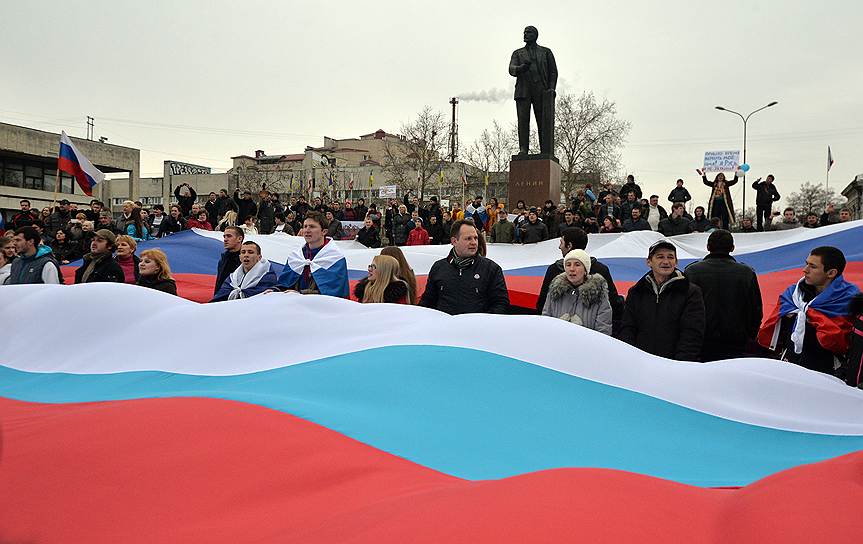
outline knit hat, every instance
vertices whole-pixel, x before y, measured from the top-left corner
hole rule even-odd
[[[589,254],[585,250],[581,249],[574,249],[567,253],[564,259],[564,264],[568,261],[573,260],[577,260],[581,262],[587,274],[591,273],[590,272],[591,266],[591,259]]]
[[[111,231],[107,229],[101,229],[95,232],[95,237],[101,238],[109,242],[111,246],[116,246],[116,235]]]

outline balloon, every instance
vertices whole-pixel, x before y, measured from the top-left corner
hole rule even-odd
[[[744,171],[742,172],[747,172],[750,170],[750,166],[747,164],[745,163],[739,166],[740,170]]]

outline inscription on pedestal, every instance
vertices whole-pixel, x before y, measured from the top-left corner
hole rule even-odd
[[[551,199],[556,205],[560,198],[560,186],[561,170],[559,164],[554,160],[546,158],[518,158],[520,159],[511,161],[510,166],[508,190],[509,190],[508,203],[510,209],[514,207],[518,200],[524,200],[528,206],[542,206],[546,200]]]

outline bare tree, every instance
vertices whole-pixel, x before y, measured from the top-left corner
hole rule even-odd
[[[787,206],[794,208],[798,215],[804,215],[810,212],[820,213],[823,212],[827,204],[831,203],[838,206],[842,203],[843,197],[837,196],[833,188],[826,188],[822,185],[808,182],[803,182],[798,191],[790,194],[786,197]]]
[[[555,136],[556,150],[561,162],[562,173],[561,188],[563,193],[568,196],[575,188],[578,174],[587,173],[598,173],[603,182],[613,180],[621,169],[621,149],[631,127],[630,123],[618,117],[615,103],[605,98],[598,100],[591,91],[585,91],[579,97],[569,93],[559,94],[556,102],[555,125]]]
[[[509,131],[505,130],[495,119],[490,130],[486,128],[480,135],[467,149],[465,162],[474,169],[483,173],[490,172],[508,172],[511,157],[518,149]]]
[[[413,121],[403,124],[401,128],[402,139],[388,138],[384,139],[384,169],[403,189],[418,192],[421,200],[424,196],[426,184],[439,171],[447,145],[447,137],[448,123],[445,115],[426,106]]]
[[[289,190],[291,183],[291,176],[294,175],[294,185],[298,186],[299,180],[302,173],[294,173],[290,169],[282,168],[281,165],[273,165],[273,167],[268,167],[268,165],[255,165],[236,169],[237,182],[237,186],[241,192],[248,190],[254,195],[258,195],[261,190],[265,188],[270,192],[283,193]]]

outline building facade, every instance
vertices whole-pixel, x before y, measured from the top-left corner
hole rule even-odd
[[[846,188],[842,190],[841,194],[846,197],[848,200],[846,206],[851,210],[853,219],[859,219],[863,218],[863,174],[859,174],[854,179]]]
[[[66,199],[82,208],[87,206],[93,198],[107,202],[105,194],[108,182],[97,185],[92,197],[86,195],[71,176],[61,172],[58,186],[57,161],[59,150],[60,134],[0,122],[0,213],[7,219],[20,208],[19,203],[22,199],[30,200],[32,207],[37,210],[49,206],[56,200]],[[78,138],[71,138],[76,147],[101,171],[107,173],[128,173],[125,179],[126,193],[137,197],[138,192],[140,165],[140,151],[132,148]]]

